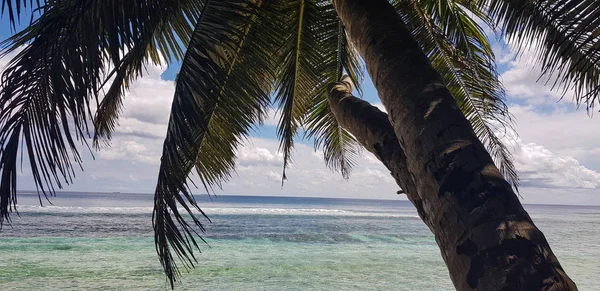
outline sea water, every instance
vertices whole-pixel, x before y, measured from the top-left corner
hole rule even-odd
[[[202,244],[196,268],[182,271],[181,281],[176,284],[176,290],[454,290],[432,234],[418,217],[414,208],[407,201],[239,196],[221,195],[216,197],[199,196],[198,201],[213,222],[206,224],[208,245]],[[151,218],[153,196],[141,194],[60,193],[51,206],[40,207],[35,194],[25,193],[19,197],[19,216],[13,215],[12,226],[5,226],[0,233],[0,290],[164,290],[168,287],[154,248]],[[544,232],[562,265],[581,290],[599,290],[600,266],[600,206],[569,206],[525,205],[537,225]]]

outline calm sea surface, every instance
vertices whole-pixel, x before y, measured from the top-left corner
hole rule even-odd
[[[220,195],[211,201],[205,197],[199,197],[200,204],[214,222],[207,224],[207,240],[210,246],[201,245],[202,253],[197,256],[199,263],[195,269],[182,272],[182,279],[175,290],[454,290],[433,237],[409,203],[404,201],[266,197]],[[155,252],[151,222],[152,196],[139,194],[60,193],[53,206],[40,207],[34,194],[20,195],[20,217],[13,215],[13,227],[5,227],[0,233],[0,290],[165,290],[167,285]],[[562,265],[582,290],[600,290],[600,207],[525,205],[537,225],[543,230]]]

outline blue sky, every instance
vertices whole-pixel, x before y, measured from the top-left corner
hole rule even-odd
[[[537,82],[540,70],[531,64],[538,58],[534,53],[525,51],[520,58],[516,58],[513,48],[497,40],[494,44],[502,80],[507,90],[510,110],[516,117],[518,135],[508,139],[515,156],[515,162],[523,183],[521,191],[525,203],[600,204],[600,137],[597,133],[598,118],[590,119],[584,110],[576,110],[568,95],[558,104],[559,95]],[[133,84],[124,104],[126,109],[123,113],[111,146],[95,154],[95,161],[88,154],[84,160],[84,172],[78,173],[75,183],[65,188],[71,191],[91,191],[153,193],[162,143],[165,133],[174,86],[172,81],[178,68],[176,63],[166,68],[149,66],[147,75]],[[313,150],[311,141],[301,141],[299,136],[297,146],[294,151],[294,161],[287,173],[289,179],[282,189],[280,183],[282,164],[275,133],[276,111],[272,110],[270,119],[249,140],[239,151],[237,172],[225,185],[221,194],[334,197],[404,199],[394,193],[398,188],[384,167],[371,155],[365,151],[349,180],[345,180],[325,167],[321,152]],[[371,80],[367,76],[363,83],[365,100],[381,106]],[[25,168],[19,176],[19,190],[34,190],[30,172]],[[10,35],[7,19],[3,18],[0,22],[0,38],[4,39]],[[9,56],[0,60],[0,69],[9,61]],[[200,188],[197,193],[204,193]]]

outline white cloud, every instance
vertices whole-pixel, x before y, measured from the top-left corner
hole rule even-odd
[[[248,145],[243,147],[239,150],[237,155],[238,159],[238,165],[243,166],[266,165],[281,165],[283,162],[283,155],[274,151],[265,148]]]
[[[158,66],[149,65],[144,73],[144,77],[133,83],[129,92],[125,94],[123,111],[111,142],[112,146],[93,153],[94,158],[84,146],[79,147],[80,152],[83,156],[83,173],[76,170],[74,184],[66,186],[66,190],[83,191],[109,191],[152,192],[154,187],[162,148],[162,144],[166,131],[166,126],[174,90],[174,82],[162,80],[160,76],[164,69]],[[25,190],[35,189],[30,169],[26,166],[28,161],[24,161],[23,173],[19,173],[19,190]],[[4,67],[13,54],[0,60],[0,68]]]
[[[96,191],[153,192],[174,89],[174,82],[160,79],[163,68],[150,65],[144,77],[133,83],[124,100],[124,109],[110,146],[95,154],[96,158],[93,162],[89,156],[85,158],[84,165],[85,172],[78,175],[74,185],[68,186],[67,190],[82,191]],[[295,196],[340,197],[397,198],[395,194],[398,188],[385,169],[369,152],[360,161],[350,180],[343,179],[339,173],[335,173],[326,168],[321,152],[298,142],[293,152],[293,159],[287,171],[288,179],[281,188],[283,157],[278,151],[279,141],[272,139],[250,138],[247,143],[239,148],[236,173],[231,180],[223,185],[224,193],[241,194]],[[275,109],[271,109],[266,125],[276,125],[279,117]],[[20,189],[33,188],[33,184],[26,173],[20,181]],[[205,192],[199,188],[198,193]]]
[[[532,40],[525,46],[519,49],[515,44],[499,45],[494,46],[495,52],[497,56],[497,63],[508,66],[507,70],[501,74],[501,79],[507,90],[507,94],[512,98],[522,101],[529,105],[537,106],[542,105],[546,105],[559,106],[568,105],[569,109],[573,108],[572,97],[576,94],[572,89],[572,84],[563,82],[558,76],[557,71],[551,71],[543,72],[541,64],[544,56],[539,54],[537,49],[539,40]],[[565,92],[565,85],[569,87]],[[556,104],[559,100],[561,101],[558,105]],[[564,96],[564,100],[560,99]]]
[[[337,197],[386,198],[391,199],[398,198],[394,195],[398,188],[386,169],[370,153],[365,152],[359,160],[357,165],[349,180],[343,179],[339,173],[333,172],[326,168],[321,151],[314,151],[312,147],[302,144],[297,144],[294,150],[292,163],[286,172],[288,179],[281,188],[281,182],[283,166],[282,155],[278,153],[279,141],[272,139],[251,138],[247,144],[240,148],[237,173],[232,180],[224,185],[224,193],[263,195]]]
[[[600,173],[591,170],[582,165],[574,158],[567,156],[559,156],[546,149],[544,146],[533,143],[528,143],[519,145],[515,152],[515,164],[522,180],[523,186],[528,187],[546,187],[551,188],[555,187],[564,188],[600,188]],[[522,141],[518,140],[519,144]]]
[[[509,95],[527,106],[511,106],[510,110],[516,116],[519,138],[515,139],[515,162],[525,186],[520,189],[527,203],[600,203],[600,162],[600,137],[597,133],[598,119],[589,119],[585,113],[563,106],[565,102],[555,105],[560,95],[537,81],[540,71],[532,66],[536,59],[532,53],[524,52],[520,58],[514,58],[514,51],[505,46],[499,60],[510,67],[502,76]],[[237,171],[230,181],[224,184],[224,193],[235,194],[381,198],[395,199],[398,188],[388,172],[374,156],[365,150],[349,180],[343,178],[325,167],[321,152],[303,144],[298,144],[294,150],[292,163],[287,171],[288,179],[281,188],[282,166],[282,155],[278,152],[279,142],[273,139],[251,138],[238,151],[239,156]],[[153,66],[144,78],[134,84],[125,101],[126,110],[123,115],[114,146],[122,153],[121,160],[110,160],[110,165],[98,165],[97,179],[101,180],[116,173],[105,170],[110,168],[135,175],[135,183],[126,175],[119,177],[119,185],[126,188],[138,187],[136,192],[151,192],[155,183],[157,166],[174,88],[173,82],[159,79],[163,68]],[[270,109],[265,125],[272,126],[277,124],[280,116],[275,109]],[[373,98],[377,96],[369,80],[365,80],[366,96]],[[375,106],[385,111],[381,103],[376,101]],[[544,106],[546,111],[541,111],[539,106]]]
[[[539,59],[537,55],[529,51],[524,51],[519,57],[509,62],[510,68],[501,75],[501,79],[506,88],[507,92],[511,97],[521,99],[530,104],[539,105],[546,103],[555,102],[559,100],[561,96],[560,92],[556,91],[551,91],[549,86],[546,83],[547,78],[538,80],[541,75],[541,69],[534,63]]]
[[[383,112],[387,113],[387,111],[383,104],[381,102],[378,102],[371,104],[376,107]]]
[[[510,111],[515,115],[517,123],[517,131],[524,143],[535,143],[543,146],[554,153],[559,156],[567,156],[572,157],[578,160],[587,167],[600,172],[600,135],[597,134],[600,123],[599,117],[591,118],[583,112],[574,110],[556,109],[545,112],[540,112],[533,107],[511,106]]]
[[[111,146],[101,149],[97,155],[101,158],[115,162],[132,163],[139,163],[149,165],[159,165],[162,151],[162,143],[166,133],[169,114],[174,91],[174,82],[161,79],[161,75],[165,68],[157,65],[148,65],[143,76],[132,84],[129,91],[124,96],[123,111],[120,117],[111,142]]]
[[[161,152],[157,148],[150,149],[143,143],[139,141],[124,139],[116,139],[109,148],[104,149],[99,152],[99,156],[104,159],[110,160],[125,161],[145,163],[158,165],[160,162],[160,156]],[[146,143],[150,146],[154,146],[154,143]]]
[[[588,118],[585,113],[572,111],[559,106],[548,112],[540,113],[535,104],[554,104],[558,97],[534,82],[537,77],[535,73],[524,73],[529,67],[516,60],[509,71],[503,75],[510,94],[518,95],[519,100],[532,105],[526,106],[511,106],[511,111],[516,115],[520,136],[515,147],[516,164],[524,182],[521,192],[528,203],[600,203],[600,173],[600,136],[596,134],[598,121]],[[174,89],[174,82],[162,80],[160,76],[164,68],[150,65],[144,77],[133,84],[124,101],[125,108],[110,148],[105,148],[96,154],[96,162],[88,158],[84,161],[85,172],[78,175],[74,185],[67,190],[94,191],[153,192]],[[298,143],[293,152],[293,161],[287,172],[288,179],[281,188],[282,166],[282,155],[278,152],[279,142],[273,139],[250,138],[238,151],[239,156],[236,174],[225,184],[223,193],[235,194],[294,196],[347,197],[398,199],[398,187],[382,164],[372,155],[365,150],[349,180],[343,179],[339,173],[335,173],[326,168],[320,151],[315,151],[312,147]],[[33,185],[26,174],[19,175],[21,189],[32,189]],[[265,125],[276,125],[279,117],[275,109],[271,109]],[[374,91],[364,93],[376,98]],[[383,110],[381,103],[373,104]],[[7,61],[0,59],[0,67]],[[576,196],[565,196],[571,193]]]
[[[564,195],[560,196],[557,192],[569,193],[577,191],[579,201],[585,200],[583,195],[588,195],[589,201],[600,201],[600,157],[600,138],[597,134],[598,118],[590,119],[584,110],[576,110],[576,106],[570,101],[573,92],[568,91],[564,99],[559,102],[563,92],[551,89],[552,82],[545,83],[549,80],[553,81],[553,77],[543,76],[538,63],[540,59],[533,50],[523,49],[517,56],[515,46],[499,44],[494,47],[499,64],[509,66],[501,76],[511,102],[515,102],[522,105],[511,104],[509,111],[516,116],[517,128],[520,137],[516,138],[515,153],[515,163],[523,183],[522,191],[526,200],[542,203],[562,200],[568,203],[578,203]],[[563,189],[554,191],[555,195],[548,195],[549,189]]]
[[[125,96],[125,109],[122,115],[125,118],[130,118],[151,124],[160,124],[167,125],[169,115],[168,115],[174,92],[174,82],[160,79],[161,71],[156,72],[157,66],[149,66],[154,69],[148,71],[151,72],[134,83],[130,90]]]
[[[14,51],[1,58],[0,59],[0,74],[4,71],[8,64],[22,49],[18,49]]]
[[[264,125],[269,126],[277,126],[279,123],[281,116],[281,111],[276,108],[269,108],[267,111],[267,115],[265,120],[264,121]]]
[[[514,51],[512,50],[510,46],[503,44],[505,43],[496,42],[492,44],[492,48],[494,52],[495,56],[495,60],[497,64],[501,65],[505,65],[509,64],[513,61],[515,60],[516,55]],[[491,38],[498,38],[498,36],[493,33],[488,33],[487,35]]]

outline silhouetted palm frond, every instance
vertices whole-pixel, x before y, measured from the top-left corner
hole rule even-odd
[[[1,6],[0,10],[2,15],[8,15],[10,24],[12,29],[15,29],[17,25],[22,21],[23,14],[31,16],[35,10],[45,5],[47,0],[2,0]]]
[[[344,178],[348,178],[351,171],[360,152],[360,146],[353,136],[345,129],[340,126],[329,108],[328,97],[331,84],[339,81],[344,74],[348,74],[355,84],[359,84],[363,72],[356,51],[348,41],[345,30],[334,9],[328,0],[320,4],[320,15],[322,31],[318,40],[319,46],[322,50],[321,62],[319,67],[319,71],[322,79],[312,100],[306,122],[307,137],[314,139],[314,145],[317,150],[322,148],[326,165],[332,170],[340,172]]]
[[[272,22],[279,11],[275,1],[266,0],[254,5],[247,1],[233,0],[207,1],[200,15],[176,80],[176,88],[172,106],[167,135],[165,140],[155,195],[155,203],[153,219],[156,248],[172,287],[179,274],[177,265],[173,258],[173,251],[186,266],[193,266],[196,261],[193,251],[198,248],[194,238],[198,235],[193,225],[204,231],[202,223],[194,214],[193,208],[203,214],[187,186],[188,177],[194,166],[201,181],[208,192],[228,179],[234,170],[236,149],[253,125],[261,122],[270,101],[269,97],[273,82],[274,68],[273,55],[278,47],[271,42],[279,33]],[[187,222],[178,206],[191,215],[192,223]],[[263,36],[270,30],[272,34],[270,39]]]
[[[187,11],[193,11],[198,1],[123,1],[67,0],[63,1],[49,1],[39,8],[42,14],[27,27],[2,43],[1,57],[20,49],[1,76],[0,100],[0,171],[3,181],[0,187],[0,223],[9,218],[9,214],[14,208],[16,194],[17,148],[24,145],[39,194],[51,195],[65,183],[71,183],[75,174],[73,163],[80,165],[81,161],[78,146],[86,146],[89,135],[88,123],[92,117],[92,107],[100,98],[100,92],[111,73],[110,66],[119,71],[127,60],[123,58],[127,51],[136,51],[135,47],[144,48],[144,55],[159,55],[148,50],[149,40],[158,43],[165,43],[164,37],[176,38],[178,33],[185,31],[185,27],[159,30],[163,35],[154,33],[165,24],[174,12],[185,6]],[[179,44],[171,43],[171,49],[164,52],[166,56],[177,54]],[[143,58],[138,56],[134,65],[139,68]],[[20,11],[13,4],[11,12],[16,13]]]
[[[537,63],[541,68],[546,83],[563,94],[570,93],[578,104],[586,104],[588,109],[592,109],[600,94],[600,3],[595,0],[539,0],[533,1],[511,0],[479,0],[478,5],[487,10],[490,16],[500,27],[509,41],[517,45],[521,50],[532,49],[538,54]]]
[[[319,73],[318,68],[322,59],[322,49],[319,45],[319,38],[322,31],[320,8],[314,0],[296,0],[283,3],[283,14],[279,25],[284,26],[287,33],[283,46],[278,54],[280,67],[277,73],[276,84],[277,91],[275,101],[279,106],[281,115],[277,132],[281,140],[280,149],[283,153],[284,159],[282,182],[286,179],[286,169],[291,158],[291,151],[294,144],[294,138],[298,130],[303,124],[304,119],[310,107],[310,103],[315,97],[322,78]]]

